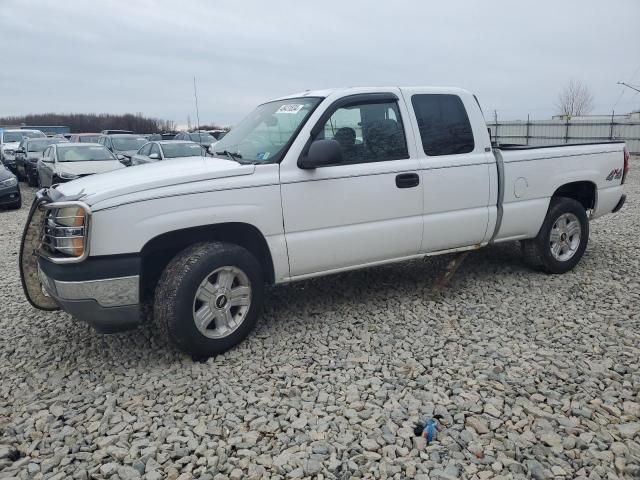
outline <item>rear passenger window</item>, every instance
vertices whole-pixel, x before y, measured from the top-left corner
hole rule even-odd
[[[403,159],[409,158],[403,125],[398,109],[397,102],[386,102],[382,103],[367,103],[355,104],[340,108],[333,113],[315,139],[333,139],[339,143],[343,154],[343,164],[351,164]]]
[[[417,120],[424,152],[429,156],[433,156],[468,153],[474,150],[474,139],[470,123],[462,101],[458,96],[449,94],[416,94],[411,99]]]

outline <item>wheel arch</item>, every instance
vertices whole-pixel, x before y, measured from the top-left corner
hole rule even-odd
[[[587,180],[575,181],[563,184],[554,191],[552,198],[563,197],[570,198],[575,200],[582,204],[585,210],[595,210],[597,202],[597,187],[595,183]]]
[[[237,222],[227,222],[223,223],[185,228],[163,233],[149,240],[141,250],[140,292],[143,297],[152,294],[163,270],[172,258],[183,249],[195,243],[205,241],[219,241],[231,243],[241,246],[253,254],[263,269],[266,283],[271,284],[275,283],[275,274],[273,261],[270,250],[265,237],[259,229],[252,224]]]

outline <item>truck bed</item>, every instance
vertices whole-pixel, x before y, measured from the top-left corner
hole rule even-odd
[[[544,146],[499,146],[494,151],[498,163],[497,167],[502,198],[496,211],[498,227],[494,242],[509,241],[535,237],[545,217],[551,198],[562,185],[573,184],[575,188],[593,192],[594,203],[589,206],[591,219],[612,212],[622,196],[621,175],[623,167],[623,156],[624,142],[611,141],[585,144],[568,144]]]

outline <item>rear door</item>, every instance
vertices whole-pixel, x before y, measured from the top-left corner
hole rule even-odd
[[[491,191],[495,181],[495,163],[484,120],[473,96],[462,90],[450,89],[406,88],[402,90],[406,102],[411,112],[411,120],[415,130],[424,200],[424,228],[421,252],[425,253],[479,244],[487,239],[490,214],[490,203],[495,204],[491,199],[497,193]]]
[[[419,181],[417,158],[414,145],[406,134],[409,121],[407,108],[399,98],[399,89],[384,93],[351,95],[336,100],[315,123],[315,136],[310,140],[333,139],[339,143],[343,157],[342,164],[320,167],[312,170],[300,169],[291,159],[281,165],[281,186],[285,232],[292,277],[316,274],[416,255],[420,247],[422,232],[422,186]]]

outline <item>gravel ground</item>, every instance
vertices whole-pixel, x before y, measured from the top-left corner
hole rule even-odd
[[[451,256],[328,277],[270,290],[260,326],[238,349],[198,364],[168,345],[151,325],[127,334],[102,336],[60,312],[45,313],[32,309],[23,298],[17,268],[19,237],[33,191],[25,188],[25,207],[19,211],[0,211],[1,324],[4,332],[0,341],[0,478],[222,479],[259,478],[349,478],[353,477],[439,479],[572,478],[607,479],[640,477],[640,202],[640,160],[634,159],[627,190],[630,198],[621,213],[595,221],[586,255],[574,271],[558,277],[529,271],[521,262],[517,245],[496,246],[470,254],[446,290],[434,295],[432,288]],[[414,423],[434,415],[440,417],[440,430],[431,446],[413,435]]]

